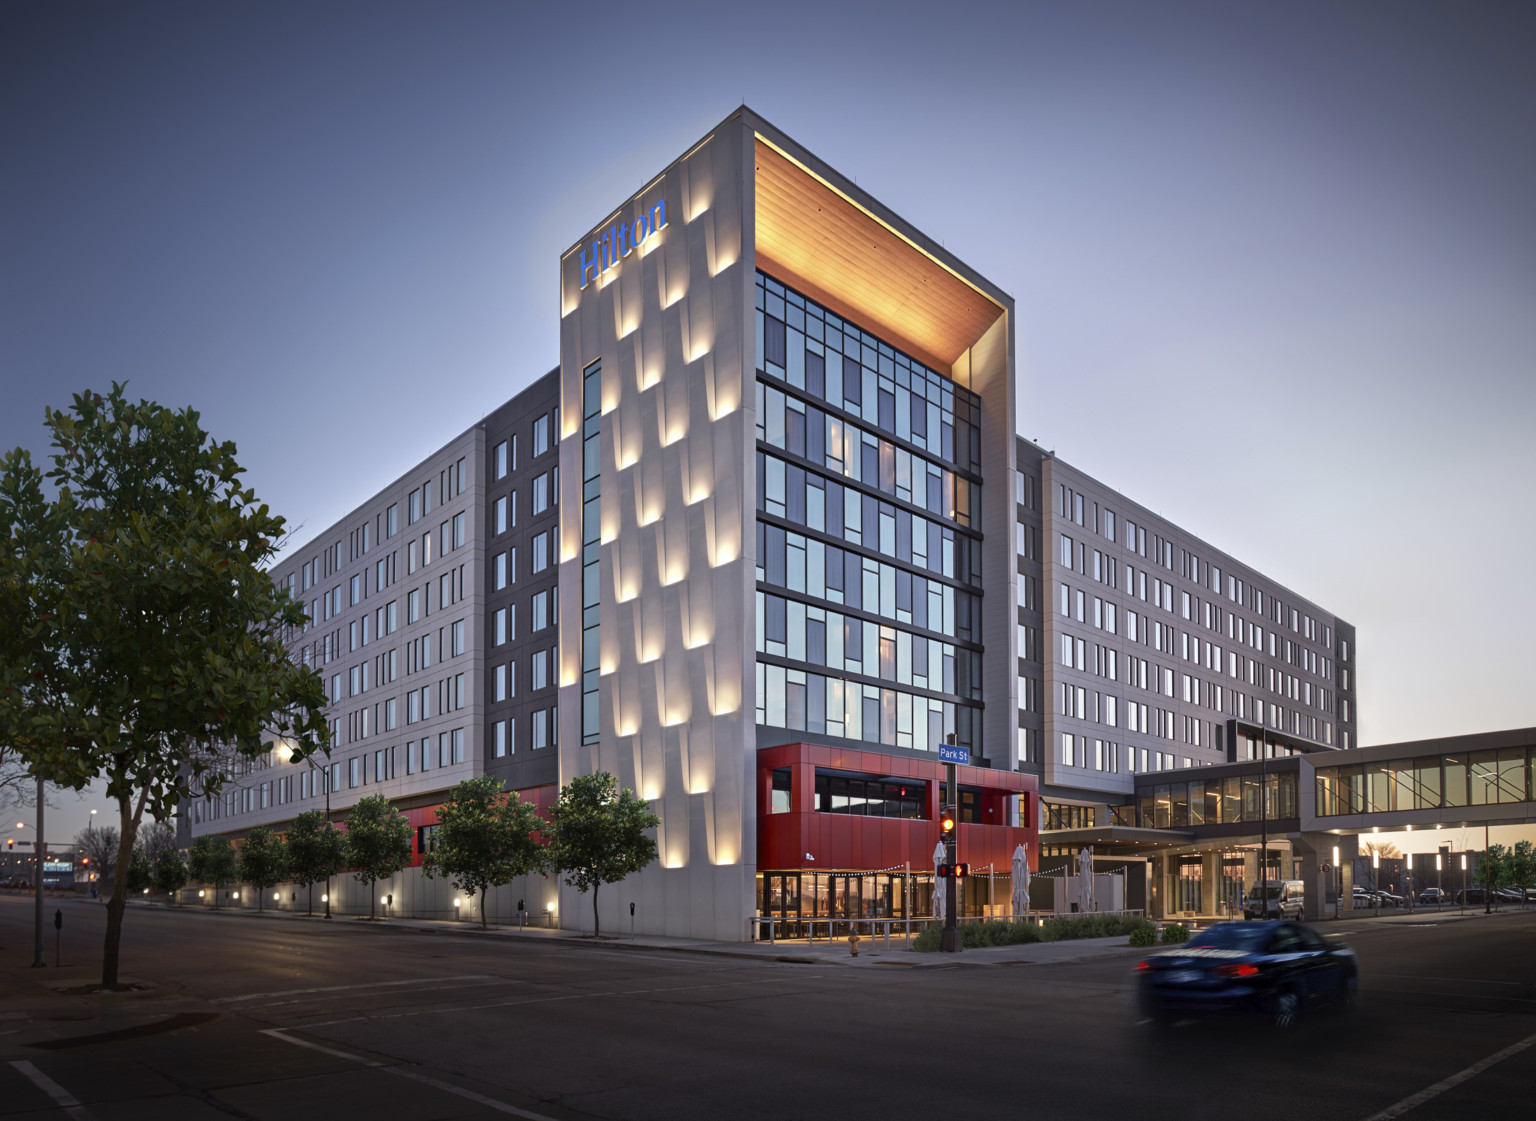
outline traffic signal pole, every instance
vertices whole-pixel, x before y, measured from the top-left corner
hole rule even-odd
[[[955,813],[957,806],[957,764],[945,763],[946,786],[945,805],[943,811],[943,820],[954,823],[948,830],[942,830],[945,855],[944,865],[945,913],[940,945],[941,952],[960,952],[961,942],[957,925],[957,908],[955,868],[958,852],[958,822]]]

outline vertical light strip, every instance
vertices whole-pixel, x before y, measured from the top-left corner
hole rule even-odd
[[[600,654],[599,612],[601,579],[600,562],[601,510],[601,444],[602,378],[600,361],[590,364],[583,372],[582,401],[582,501],[581,524],[582,561],[581,601],[582,623],[581,652],[582,672],[581,741],[584,745],[595,744],[600,740],[600,709],[599,698]]]

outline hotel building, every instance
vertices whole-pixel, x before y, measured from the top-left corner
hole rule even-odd
[[[571,777],[604,769],[649,801],[660,818],[658,864],[602,896],[603,922],[620,928],[634,902],[636,931],[735,940],[753,936],[756,916],[899,917],[926,913],[944,778],[940,744],[969,753],[957,776],[961,859],[1001,874],[1021,842],[1042,870],[1086,829],[1135,869],[1125,902],[1149,901],[1136,777],[1269,754],[1354,747],[1350,626],[1016,435],[1014,303],[1006,293],[761,118],[741,108],[579,238],[559,260],[560,352],[556,368],[286,559],[273,575],[309,606],[311,624],[293,651],[326,679],[335,744],[323,766],[261,759],[216,802],[191,806],[191,829],[239,832],[327,804],[338,818],[360,795],[382,792],[414,820],[419,853],[431,845],[435,808],[461,778],[488,772],[544,808]],[[517,906],[580,929],[590,905],[551,877],[494,892],[491,916],[509,920]],[[451,914],[451,891],[410,871],[384,890],[409,914]],[[965,896],[969,912],[988,905],[978,879]]]

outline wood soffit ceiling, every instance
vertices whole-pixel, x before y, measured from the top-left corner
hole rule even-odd
[[[769,145],[756,141],[756,255],[759,268],[948,375],[957,359],[976,342],[1004,309],[920,249]]]

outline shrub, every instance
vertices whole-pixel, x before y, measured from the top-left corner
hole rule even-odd
[[[1129,945],[1135,947],[1149,947],[1156,944],[1156,935],[1153,927],[1150,924],[1144,927],[1139,927],[1130,934]]]
[[[1128,935],[1144,930],[1155,942],[1154,925],[1139,916],[1087,914],[1049,919],[1043,925],[1007,920],[991,920],[960,924],[963,949]],[[940,944],[940,926],[936,924],[928,927],[913,940],[912,949],[919,952],[936,952]]]
[[[1132,915],[1101,915],[1092,913],[1047,920],[1042,929],[1043,941],[1053,941],[1120,936],[1128,935],[1141,928],[1151,929],[1152,925],[1146,919]]]
[[[1162,929],[1161,941],[1165,944],[1182,943],[1188,941],[1190,934],[1188,928],[1181,924],[1169,924]]]

